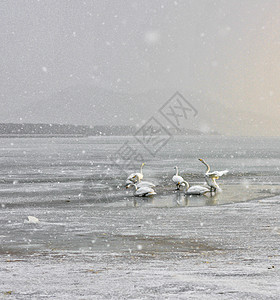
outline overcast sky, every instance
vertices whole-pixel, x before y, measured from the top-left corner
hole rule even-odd
[[[162,95],[166,95],[167,100],[176,90],[187,96],[191,91],[198,95],[203,93],[203,104],[198,109],[209,112],[209,106],[213,106],[208,125],[212,128],[226,134],[261,135],[279,135],[280,117],[280,1],[268,0],[203,1],[199,0],[187,1],[120,1],[68,1],[0,0],[0,37],[1,89],[0,122],[9,121],[53,121],[51,112],[45,119],[32,110],[35,104],[55,103],[49,100],[55,98],[60,101],[57,94],[70,89],[90,87],[93,94],[95,89],[103,89],[113,93],[134,95],[160,92],[161,97],[150,99],[162,105]],[[104,122],[104,116],[94,120],[93,125]],[[132,100],[131,105],[137,108],[138,102]],[[98,100],[93,96],[92,100],[98,107]],[[121,100],[117,100],[121,109],[123,104]]]

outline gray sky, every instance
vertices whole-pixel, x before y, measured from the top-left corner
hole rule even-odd
[[[192,100],[197,108],[201,117],[198,121],[212,129],[226,134],[257,135],[279,135],[280,91],[280,1],[268,0],[203,1],[199,0],[187,1],[81,1],[69,0],[23,1],[0,1],[0,39],[1,89],[0,122],[61,122],[96,125],[109,123],[124,124],[140,123],[155,112],[175,91],[180,91],[186,98],[191,94],[197,95]],[[93,108],[90,113],[87,105]]]

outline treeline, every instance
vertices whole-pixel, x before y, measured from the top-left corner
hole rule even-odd
[[[12,123],[0,123],[0,135],[49,135],[53,136],[58,135],[68,135],[85,136],[108,135],[132,135],[136,132],[136,128],[132,126],[85,126],[81,125],[59,124],[42,124],[24,123],[20,124]]]
[[[91,126],[81,125],[59,124],[42,124],[24,123],[20,124],[12,123],[0,123],[0,136],[67,136],[131,136],[137,134],[142,130],[135,126],[115,125],[105,125]],[[171,135],[199,135],[204,134],[198,130],[186,129],[182,129],[178,130],[174,128],[172,129],[169,128],[168,130]],[[207,134],[218,134],[215,132],[211,132]],[[148,131],[144,134],[149,135]]]

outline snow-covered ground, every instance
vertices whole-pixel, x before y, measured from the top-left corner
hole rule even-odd
[[[280,197],[269,199],[229,205],[215,206],[168,208],[148,208],[130,209],[126,207],[116,210],[97,209],[92,205],[77,206],[65,202],[66,209],[61,205],[54,211],[49,210],[47,214],[34,207],[30,212],[42,221],[38,224],[23,224],[20,219],[21,214],[20,209],[12,209],[9,226],[4,226],[5,232],[1,231],[1,239],[8,235],[12,240],[18,233],[17,244],[9,243],[10,247],[2,242],[0,267],[1,273],[0,289],[2,298],[8,297],[12,299],[67,299],[246,299],[279,299],[280,289],[280,252]],[[0,219],[6,218],[2,209]]]

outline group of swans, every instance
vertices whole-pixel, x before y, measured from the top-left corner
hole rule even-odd
[[[185,181],[183,177],[178,175],[178,166],[174,167],[175,171],[175,175],[172,177],[172,181],[176,184],[176,189],[180,191],[180,187],[185,187],[184,191],[186,195],[202,195],[208,192],[210,192],[210,189],[206,187],[197,185],[193,186],[190,187],[189,183],[186,181]]]
[[[177,190],[181,190],[180,189],[181,186],[185,187],[185,191],[184,189],[186,195],[204,195],[209,192],[212,196],[213,191],[215,193],[221,190],[216,181],[219,177],[228,173],[228,170],[210,172],[210,167],[203,159],[199,159],[206,167],[207,168],[205,174],[204,173],[204,178],[208,186],[201,186],[197,185],[193,186],[190,187],[189,183],[185,181],[183,177],[178,175],[178,169],[177,165],[174,169],[175,169],[175,174],[172,179],[175,184],[176,184]]]
[[[216,171],[210,172],[210,167],[203,159],[199,159],[206,167],[206,171],[204,175],[204,178],[208,186],[198,186],[200,185],[190,186],[189,183],[181,176],[179,176],[179,172],[178,167],[174,167],[175,173],[172,179],[176,186],[177,191],[182,187],[184,187],[184,191],[185,195],[204,195],[209,192],[212,197],[213,192],[215,193],[221,190],[216,181],[220,177],[228,173],[228,170],[220,171]],[[143,178],[143,170],[144,162],[140,169],[140,173],[133,173],[129,176],[126,181],[126,188],[135,187],[134,196],[145,197],[154,195],[157,193],[152,189],[156,186],[153,183],[145,181],[141,181]]]

